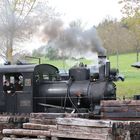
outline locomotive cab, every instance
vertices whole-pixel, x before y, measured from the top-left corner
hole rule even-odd
[[[29,113],[33,111],[32,105],[33,103],[32,99],[33,97],[33,77],[33,73],[35,65],[5,65],[0,67],[0,83],[1,81],[0,88],[0,112],[20,113]]]
[[[34,106],[33,111],[36,112],[41,112],[45,111],[44,107],[45,108],[43,104],[46,104],[46,93],[45,95],[47,88],[48,90],[47,86],[48,87],[54,83],[55,81],[59,81],[59,77],[58,75],[59,71],[58,68],[52,65],[48,64],[39,64],[41,65],[37,65],[34,70],[33,77],[33,82],[34,80],[33,87],[33,97],[34,95],[33,99],[34,101],[33,108]]]

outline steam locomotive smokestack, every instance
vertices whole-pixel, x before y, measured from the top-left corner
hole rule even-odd
[[[109,77],[110,73],[110,63],[106,57],[107,56],[98,56],[99,68],[99,76],[100,80],[104,80],[104,79]]]
[[[106,56],[98,56],[99,70],[99,78],[100,80],[104,80],[105,78],[105,66],[106,60]]]
[[[106,55],[106,51],[103,47],[100,38],[99,38],[95,28],[93,27],[87,30],[83,30],[80,26],[77,25],[73,26],[69,26],[68,28],[64,28],[63,26],[63,22],[59,19],[52,20],[49,24],[46,25],[44,29],[44,33],[46,36],[46,38],[49,38],[49,44],[52,44],[49,46],[59,49],[64,54],[68,54],[68,52],[70,52],[70,56],[77,56],[78,53],[83,54],[87,54],[85,53],[89,51],[92,52],[97,52],[98,54],[98,55],[102,56]]]
[[[109,78],[110,74],[110,62],[108,60],[106,63],[106,77]]]

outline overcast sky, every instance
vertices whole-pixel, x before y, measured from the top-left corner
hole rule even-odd
[[[101,22],[106,18],[108,17],[119,20],[121,18],[121,14],[120,10],[121,8],[119,4],[118,5],[118,0],[48,0],[51,7],[55,8],[56,12],[62,13],[61,14],[61,18],[66,24],[67,26],[71,21],[75,20],[80,19],[84,25],[88,28],[92,27],[93,25],[97,25]],[[46,42],[41,42],[37,39],[39,38],[35,38],[33,42],[31,39],[31,43],[27,43],[24,48],[31,52],[32,50],[37,48],[44,44]]]
[[[48,0],[51,6],[54,7],[55,7],[56,11],[57,11],[63,14],[62,19],[67,23],[68,23],[73,20],[80,19],[89,26],[97,25],[107,17],[110,16],[108,17],[119,19],[121,18],[121,13],[120,11],[121,7],[118,3],[118,0]]]
[[[108,17],[116,19],[120,20],[119,19],[121,18],[121,14],[120,10],[121,8],[119,4],[118,5],[118,0],[48,0],[51,7],[55,8],[56,12],[57,12],[61,13],[62,17],[61,15],[62,20],[66,23],[66,26],[70,22],[74,20],[80,19],[84,25],[85,24],[89,28],[93,26],[93,25],[97,25],[101,22],[106,18]],[[36,39],[35,38],[33,42],[31,39],[31,43],[25,44],[26,47],[23,49],[26,49],[31,52],[32,50],[37,48],[41,46],[43,44]]]
[[[97,25],[101,22],[106,18],[108,17],[119,20],[121,18],[121,14],[120,10],[121,8],[119,4],[118,5],[118,0],[48,0],[51,7],[55,8],[56,12],[57,12],[61,13],[61,17],[64,22],[65,22],[67,26],[69,23],[70,22],[74,20],[80,19],[84,25],[88,28],[92,27],[93,25]],[[44,42],[40,42],[37,38],[32,40],[34,40],[33,42],[31,39],[31,44],[29,43],[27,43],[24,48],[31,52],[32,50],[37,48],[44,44]]]

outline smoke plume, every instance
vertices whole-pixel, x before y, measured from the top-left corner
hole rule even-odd
[[[67,54],[69,51],[71,55],[74,54],[78,53],[83,54],[89,51],[96,52],[99,54],[97,55],[106,55],[106,51],[103,47],[100,39],[97,34],[96,29],[93,27],[87,30],[83,30],[80,26],[74,25],[76,26],[69,26],[68,28],[64,28],[63,26],[63,22],[61,20],[57,19],[52,21],[48,24],[46,25],[44,29],[44,33],[49,40],[49,45],[55,47],[61,51],[62,52]]]

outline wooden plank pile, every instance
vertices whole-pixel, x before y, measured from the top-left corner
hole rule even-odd
[[[102,101],[101,104],[101,115],[103,119],[110,119],[125,120],[139,120],[140,118],[140,100],[121,100],[123,101],[119,100],[111,100],[109,101]]]
[[[2,131],[2,130],[7,128],[8,129],[17,128],[21,128],[23,123],[30,121],[29,120],[29,115],[27,114],[21,114],[23,115],[16,114],[16,115],[4,113],[5,114],[0,114],[0,138],[1,140],[3,136]]]
[[[139,140],[140,138],[140,100],[113,100],[109,101],[102,101],[101,104],[101,115],[102,119],[109,119],[113,120],[112,123],[112,138],[115,140]]]
[[[22,129],[4,129],[2,133],[6,136],[2,139],[5,140],[30,140],[44,140],[49,139],[53,140],[64,139],[68,138],[71,139],[84,139],[89,140],[87,139],[94,140],[108,140],[111,138],[110,134],[112,125],[111,125],[110,121],[85,119],[85,116],[88,114],[72,114],[50,113],[49,114],[45,113],[32,113],[30,116],[29,123],[24,123]]]
[[[112,123],[112,136],[113,140],[140,140],[140,121],[114,121],[116,122]]]

